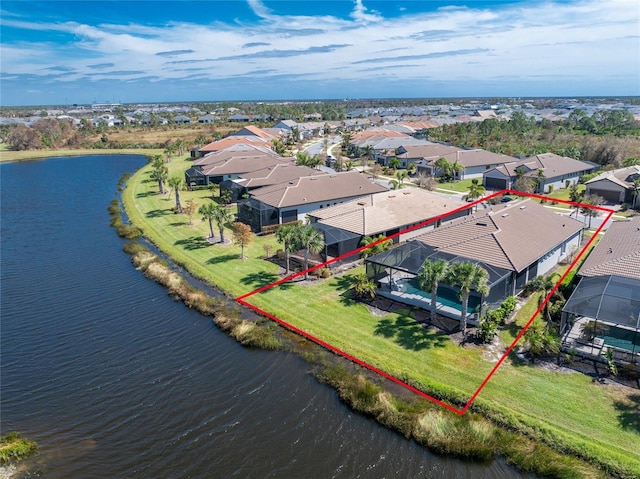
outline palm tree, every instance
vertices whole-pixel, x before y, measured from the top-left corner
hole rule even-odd
[[[408,172],[405,170],[401,170],[403,171],[397,171],[395,177],[396,175],[396,179],[400,182],[400,189],[403,185],[404,187],[404,182],[409,176]]]
[[[170,187],[174,188],[175,193],[176,207],[176,212],[182,215],[182,206],[180,200],[180,195],[179,191],[183,183],[182,179],[178,176],[174,176],[169,179],[168,183]]]
[[[184,149],[186,146],[186,142],[182,139],[178,139],[174,144],[179,156],[182,156],[184,153]]]
[[[201,215],[203,220],[208,220],[209,225],[210,229],[210,238],[214,238],[213,222],[215,218],[215,209],[216,205],[213,203],[208,203],[201,205],[197,212]]]
[[[408,164],[406,170],[407,168],[407,172],[409,175],[413,175],[417,172],[416,171],[417,168],[415,163],[412,162]]]
[[[391,169],[396,170],[400,168],[401,164],[400,160],[396,157],[392,157],[389,161],[388,164]]]
[[[361,257],[364,258],[378,254],[387,250],[392,243],[391,239],[384,240],[385,236],[382,234],[376,237],[366,236],[361,240],[360,245],[363,246],[367,246],[373,243],[380,242],[375,245],[365,249],[361,253]]]
[[[299,229],[299,225],[295,224],[286,224],[281,226],[277,229],[275,234],[277,241],[283,243],[285,258],[286,275],[288,276],[290,271],[290,254],[293,248],[296,241],[297,235],[297,230]]]
[[[304,257],[305,261],[305,279],[308,279],[309,259],[309,253],[317,253],[321,251],[325,245],[323,234],[312,226],[310,225],[306,225],[298,228],[297,235],[297,242],[305,251]]]
[[[225,224],[229,222],[233,219],[231,213],[229,209],[218,205],[214,205],[214,219],[219,230],[220,234],[220,241],[223,245],[225,241],[224,234],[224,228]]]
[[[466,262],[459,262],[451,265],[448,276],[446,280],[450,285],[459,287],[459,297],[461,300],[460,331],[466,331],[468,302],[470,292],[473,290],[483,295],[487,295],[489,291],[488,283],[489,275],[487,271],[476,263]]]
[[[537,173],[536,184],[538,192],[539,193],[544,193],[544,182],[546,178],[544,172],[545,171],[541,168],[542,169],[538,169]]]
[[[434,175],[432,176],[438,176],[437,173],[439,169],[443,175],[446,179],[450,174],[450,167],[451,163],[448,162],[446,158],[442,157],[441,156],[434,164]]]
[[[454,178],[454,179],[458,180],[462,179],[462,176],[466,168],[457,159],[450,165],[451,174]]]
[[[199,147],[204,145],[207,144],[207,137],[204,135],[199,135],[195,140],[195,142],[196,146],[200,146]]]
[[[431,319],[434,320],[437,310],[437,290],[440,282],[447,277],[449,270],[449,263],[444,260],[426,260],[422,265],[418,274],[417,279],[420,288],[425,291],[429,292],[431,296]]]
[[[474,201],[484,196],[486,190],[484,186],[479,183],[479,178],[473,178],[467,194],[464,198],[465,199]],[[476,209],[477,211],[477,204]]]
[[[530,285],[529,290],[539,292],[541,292],[541,296],[539,297],[538,306],[542,303],[551,290],[556,286],[557,278],[561,277],[560,273],[555,272],[546,277],[538,276],[532,280]],[[549,300],[545,305],[542,316],[550,320],[549,313]]]
[[[370,145],[365,145],[362,149],[361,154],[363,170],[364,172],[368,165],[368,163],[373,157],[374,148]]]
[[[161,155],[155,155],[152,159],[151,165],[152,169],[151,174],[151,179],[158,182],[159,191],[160,195],[165,193],[164,188],[164,183],[168,177],[168,169]]]
[[[574,183],[569,186],[569,200],[575,203],[581,202],[580,201],[582,197],[578,183]],[[579,211],[579,206],[576,205],[576,212],[576,219]]]

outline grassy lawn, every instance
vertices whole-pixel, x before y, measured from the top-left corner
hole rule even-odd
[[[436,189],[440,189],[449,190],[465,193],[469,190],[469,188],[472,183],[472,179],[464,179],[464,180],[453,182],[448,182],[438,183]]]
[[[494,366],[497,357],[488,354],[484,346],[458,346],[445,334],[424,329],[416,324],[409,309],[377,317],[365,306],[343,295],[357,269],[340,276],[303,283],[290,282],[248,298],[249,302],[346,352],[407,382],[456,396],[470,397]],[[609,464],[623,464],[626,469],[640,476],[640,431],[637,426],[623,427],[624,412],[639,407],[632,400],[632,391],[611,385],[604,386],[579,373],[561,373],[506,360],[474,403],[491,414],[509,418],[508,422],[551,444],[566,446]],[[253,241],[245,250],[246,260],[239,260],[240,248],[236,245],[211,245],[205,239],[209,231],[208,224],[195,215],[190,225],[186,216],[173,214],[174,195],[157,195],[157,183],[149,179],[149,168],[145,167],[132,178],[124,194],[125,204],[131,221],[142,228],[146,236],[197,276],[218,286],[231,296],[238,296],[279,279],[277,265],[263,260],[265,244],[274,252],[280,247],[273,236],[253,237]],[[181,192],[182,204],[191,198],[199,205],[212,200],[208,191]],[[188,159],[174,160],[168,166],[173,174],[180,174],[192,164]],[[525,323],[538,305],[534,296],[531,312],[523,311],[516,324]],[[515,327],[508,333],[502,333],[505,342],[519,331]]]

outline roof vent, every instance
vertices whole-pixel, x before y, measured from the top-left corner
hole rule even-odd
[[[357,204],[361,206],[366,206],[366,203],[364,202],[358,202]]]
[[[405,191],[404,190],[403,195],[409,195],[412,193],[409,191]]]
[[[522,207],[521,205],[519,209],[522,210],[526,209],[526,205],[523,205]]]
[[[509,213],[505,213],[501,215],[504,219],[505,218],[509,216]]]
[[[477,222],[476,225],[481,226],[487,226],[487,223],[485,222]]]

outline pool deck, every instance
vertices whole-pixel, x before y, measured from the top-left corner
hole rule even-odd
[[[419,294],[415,294],[404,291],[401,283],[398,288],[389,286],[389,277],[385,277],[380,280],[382,287],[376,290],[376,294],[406,304],[428,310],[432,307],[429,293]],[[436,313],[451,319],[459,320],[461,311],[453,307],[437,302]],[[474,326],[478,325],[478,313],[469,313],[467,317],[467,323]],[[409,276],[401,278],[394,279],[408,279]]]
[[[640,361],[640,350],[635,353],[631,351],[624,349],[607,345],[605,339],[596,336],[591,342],[583,336],[583,328],[588,322],[593,320],[590,318],[582,317],[574,323],[572,327],[562,338],[562,349],[575,351],[578,355],[602,362],[606,362],[606,354],[609,349],[613,349],[614,359],[617,361],[629,363],[636,363]]]

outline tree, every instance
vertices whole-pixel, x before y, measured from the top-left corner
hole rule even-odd
[[[233,196],[232,190],[227,188],[225,189],[220,189],[220,199],[223,205],[225,205],[225,206],[230,204]]]
[[[197,209],[197,205],[193,199],[188,199],[183,209],[183,213],[187,216],[189,220],[189,224],[192,224],[192,218],[195,213]]]
[[[244,260],[245,259],[244,252],[244,247],[251,243],[252,237],[251,228],[247,225],[243,223],[239,222],[232,222],[231,228],[233,232],[234,240],[236,243],[240,244],[241,248],[241,259]]]
[[[466,328],[467,318],[468,301],[471,291],[474,290],[483,295],[487,295],[489,291],[488,283],[489,275],[487,271],[476,263],[466,262],[452,263],[447,276],[446,282],[452,286],[457,286],[459,289],[459,297],[461,300],[460,331],[464,332]]]
[[[178,176],[174,176],[169,179],[168,183],[170,187],[174,189],[175,192],[176,210],[177,213],[182,214],[183,212],[182,206],[180,200],[180,189],[183,183],[182,179]]]
[[[214,238],[213,222],[215,218],[215,209],[216,205],[213,203],[208,203],[201,205],[197,212],[202,216],[203,221],[207,220],[209,225],[210,231],[210,238]]]
[[[176,145],[173,143],[169,143],[165,148],[164,152],[166,156],[167,160],[167,162],[170,162],[173,155],[176,153],[177,149]]]
[[[403,185],[404,187],[404,182],[409,176],[408,172],[405,170],[401,170],[403,171],[397,171],[395,175],[400,184],[400,189]]]
[[[546,277],[539,276],[530,281],[527,289],[531,291],[541,292],[538,304],[539,306],[549,293],[555,286],[558,278],[560,278],[560,273],[556,272]],[[550,319],[549,314],[549,305],[551,298],[545,305],[543,312],[544,318]]]
[[[389,167],[395,170],[399,169],[401,167],[401,163],[399,159],[395,157],[392,157],[389,161]]]
[[[582,198],[582,194],[580,191],[580,187],[577,183],[573,183],[575,184],[572,184],[568,187],[569,191],[569,198],[571,202],[578,203]],[[577,219],[577,217],[579,210],[579,205],[575,205],[576,207],[576,211],[575,211]]]
[[[581,207],[581,213],[589,218],[588,228],[591,228],[591,219],[598,216],[598,210],[591,207],[600,205],[604,200],[603,198],[597,195],[590,195],[582,198],[582,202],[584,206]]]
[[[375,297],[375,293],[376,289],[375,284],[372,280],[367,277],[366,273],[362,272],[353,277],[354,292],[356,296],[363,299]]]
[[[418,274],[417,279],[419,287],[423,290],[430,293],[431,297],[431,306],[430,311],[432,320],[434,319],[437,311],[437,291],[439,283],[447,277],[450,266],[448,262],[444,260],[426,260],[422,265]]]
[[[305,262],[305,279],[308,279],[309,259],[309,253],[319,253],[324,248],[325,244],[323,236],[321,232],[310,225],[306,225],[298,227],[296,242],[299,246],[305,250],[304,256]]]
[[[381,175],[383,170],[381,165],[377,163],[375,163],[372,168],[371,171],[371,173],[374,179],[376,179]]]
[[[473,178],[467,194],[464,199],[473,201],[483,197],[486,191],[485,187],[479,183],[479,178]],[[476,209],[477,211],[477,204]]]
[[[361,257],[364,258],[378,254],[385,251],[391,246],[392,240],[387,238],[385,241],[385,236],[382,234],[376,237],[366,236],[361,240],[360,245],[365,246],[371,245],[372,243],[376,243],[375,245],[367,248],[361,251]]]
[[[556,354],[559,352],[560,344],[559,339],[555,333],[549,328],[546,322],[536,319],[529,327],[524,334],[524,339],[529,348],[529,354],[531,357],[533,362],[536,357],[545,354]]]
[[[640,178],[636,178],[633,180],[632,189],[633,187],[632,194],[632,208],[636,208],[638,205],[638,198],[640,195]]]
[[[18,124],[13,130],[9,136],[8,143],[11,149],[20,151],[21,150],[27,150],[38,149],[42,147],[40,135],[37,131],[22,124]]]
[[[362,148],[361,153],[361,157],[362,161],[363,171],[365,171],[368,166],[368,162],[373,159],[373,156],[374,150],[372,145],[366,145]]]
[[[412,162],[408,164],[406,170],[407,168],[407,172],[409,175],[413,175],[416,173],[417,167],[415,163],[413,162]]]
[[[294,224],[286,224],[281,226],[277,229],[275,234],[278,242],[283,243],[284,252],[285,256],[285,265],[286,271],[285,275],[289,276],[290,268],[290,254],[295,244],[295,241],[297,237],[297,231],[300,225]]]
[[[450,173],[450,164],[446,158],[440,157],[434,164],[434,176],[438,176],[438,170],[440,170],[442,176],[449,179]]]
[[[178,139],[174,144],[179,156],[181,156],[184,154],[184,150],[186,147],[186,142],[182,139]]]
[[[160,195],[165,193],[164,187],[164,183],[168,177],[168,170],[163,159],[161,155],[155,155],[152,157],[151,166],[152,169],[151,174],[151,179],[158,182],[159,191]]]
[[[526,193],[533,193],[535,186],[534,182],[532,179],[525,176],[519,176],[513,184],[513,188],[517,191],[520,191]]]
[[[451,162],[450,167],[451,175],[455,180],[459,180],[462,179],[463,174],[466,168],[457,159],[452,163]]]
[[[195,140],[195,145],[199,147],[203,146],[203,145],[207,144],[208,140],[206,136],[204,135],[199,135]]]
[[[225,241],[224,234],[225,224],[230,222],[233,218],[231,213],[229,209],[218,205],[214,205],[214,220],[217,226],[220,233],[220,241],[223,245]]]

